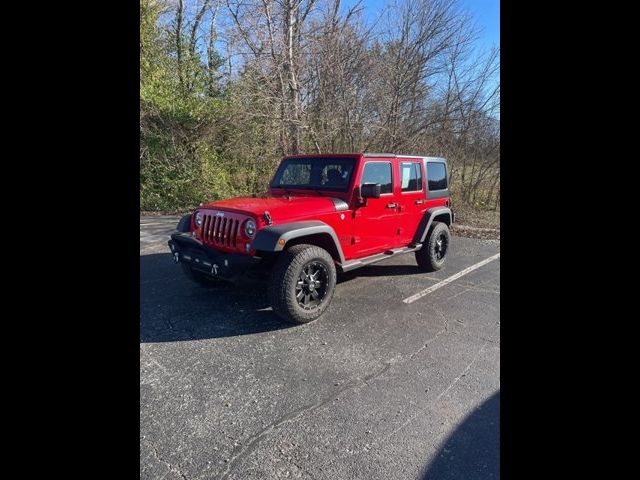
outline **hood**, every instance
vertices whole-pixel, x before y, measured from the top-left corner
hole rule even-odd
[[[259,217],[267,210],[274,223],[286,220],[290,221],[300,218],[307,218],[311,216],[345,210],[349,207],[342,199],[320,196],[307,196],[277,197],[269,196],[267,197],[239,197],[211,202],[203,205],[198,209],[207,209],[222,210]]]

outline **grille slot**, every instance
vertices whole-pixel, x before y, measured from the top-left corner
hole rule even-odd
[[[204,216],[203,226],[202,231],[203,239],[205,240],[209,240],[210,231],[211,223],[211,217],[207,215],[208,216]]]
[[[237,219],[236,221],[235,219],[232,233],[232,237],[233,247],[236,247],[237,243],[237,237],[239,229],[239,223],[240,223]]]
[[[241,221],[236,218],[230,218],[213,215],[204,214],[201,232],[202,238],[204,243],[231,248],[237,247],[237,238]]]

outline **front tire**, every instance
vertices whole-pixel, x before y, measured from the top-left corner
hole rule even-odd
[[[332,258],[327,251],[314,245],[300,244],[292,247],[282,253],[276,261],[270,276],[268,293],[271,305],[275,313],[282,318],[293,323],[308,323],[318,318],[326,311],[334,294],[336,281],[336,269]]]
[[[422,248],[415,253],[416,260],[420,269],[427,272],[431,272],[439,270],[443,267],[446,261],[446,257],[450,244],[450,233],[447,224],[440,222],[433,222],[430,232]]]

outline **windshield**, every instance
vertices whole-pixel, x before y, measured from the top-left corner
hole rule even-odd
[[[315,158],[300,158],[283,160],[277,170],[271,185],[272,188],[295,188],[319,190],[346,191],[350,180],[355,162],[355,158]]]

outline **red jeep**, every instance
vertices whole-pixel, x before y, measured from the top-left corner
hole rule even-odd
[[[447,161],[443,158],[388,154],[358,153],[289,156],[282,160],[271,182],[267,196],[236,198],[202,204],[194,213],[183,217],[169,243],[175,261],[180,263],[187,276],[198,283],[208,286],[222,279],[231,280],[255,266],[269,273],[268,294],[274,312],[288,320],[303,324],[316,319],[327,309],[334,293],[337,271],[345,272],[400,254],[414,252],[418,266],[425,271],[437,270],[443,267],[450,242],[449,227],[454,220],[449,190]]]

